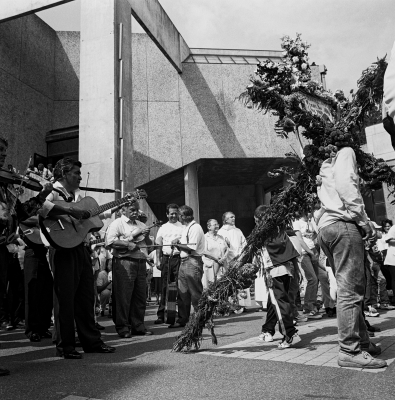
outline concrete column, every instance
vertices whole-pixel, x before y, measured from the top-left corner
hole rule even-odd
[[[80,66],[80,116],[79,149],[80,159],[83,164],[83,185],[86,181],[86,174],[90,171],[89,185],[93,187],[112,188],[121,189],[120,160],[121,137],[125,138],[123,146],[125,154],[123,166],[125,191],[134,187],[130,169],[132,153],[131,87],[131,11],[129,2],[125,0],[81,0],[81,43]],[[114,194],[94,194],[100,204],[114,200]],[[122,117],[120,111],[121,96],[123,98]],[[122,76],[122,94],[120,90],[120,76]],[[119,128],[122,119],[122,130]],[[121,60],[124,65],[121,69]]]
[[[264,197],[263,186],[260,184],[256,184],[255,187],[255,191],[256,207],[258,207],[260,205],[264,204]]]
[[[262,204],[266,205],[270,205],[271,197],[271,192],[268,192],[264,194],[263,202]]]
[[[189,206],[193,209],[196,222],[200,223],[199,207],[198,184],[197,167],[195,163],[191,163],[184,167],[184,174],[185,196],[185,204]]]

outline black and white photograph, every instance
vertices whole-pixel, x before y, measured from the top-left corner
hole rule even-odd
[[[242,400],[246,398],[270,400],[328,400],[395,399],[395,56],[395,1],[389,0],[0,0],[0,400]]]

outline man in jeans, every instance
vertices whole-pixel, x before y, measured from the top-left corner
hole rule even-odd
[[[328,258],[330,265],[335,272],[338,290],[337,295],[337,308],[338,330],[340,349],[338,360],[339,366],[372,369],[388,366],[386,362],[372,357],[381,353],[381,349],[370,342],[369,336],[363,316],[363,302],[366,284],[365,268],[364,239],[375,238],[374,228],[369,224],[359,186],[359,179],[355,154],[352,148],[345,147],[340,149],[334,158],[329,158],[323,163],[320,171],[318,193],[322,206],[318,216],[319,243]]]
[[[184,227],[180,240],[174,240],[173,243],[180,251],[181,263],[178,276],[178,296],[182,300],[179,304],[179,318],[176,323],[171,327],[179,327],[185,326],[189,319],[191,304],[197,312],[198,303],[203,290],[202,280],[203,272],[203,265],[202,258],[205,248],[205,238],[203,230],[199,224],[194,220],[193,209],[185,205],[180,207],[180,220]]]

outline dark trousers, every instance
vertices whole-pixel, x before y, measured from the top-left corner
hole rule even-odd
[[[9,265],[12,260],[12,256],[4,245],[1,245],[0,248],[0,323],[6,320],[6,306],[7,284],[7,274]]]
[[[43,245],[41,250],[25,249],[24,268],[25,292],[25,333],[29,338],[33,332],[41,334],[45,332],[50,328],[53,304],[53,279],[46,257],[46,251]]]
[[[166,297],[167,289],[168,279],[169,278],[169,282],[178,282],[178,276],[181,260],[179,256],[170,258],[168,255],[164,255],[161,262],[161,283],[162,281],[160,304],[157,313],[158,319],[164,320],[165,318]],[[178,297],[178,307],[180,310],[180,303],[182,303],[182,299]],[[169,266],[169,259],[170,261],[170,278],[168,276]],[[180,313],[178,313],[178,317],[180,318]]]
[[[272,297],[272,293],[269,294],[267,306],[267,312],[265,324],[262,327],[262,332],[267,332],[274,336],[276,323],[277,323],[281,317],[286,331],[285,333],[283,331],[280,323],[279,328],[280,333],[287,336],[290,338],[295,334],[296,330],[293,324],[293,317],[291,313],[291,309],[288,294],[291,277],[287,275],[272,278],[273,284],[272,292],[273,292],[274,300]]]
[[[203,273],[203,263],[201,258],[189,257],[186,259],[181,261],[178,278],[178,299],[182,301],[178,303],[179,319],[176,321],[181,324],[186,324],[188,321],[190,316],[191,304],[196,312],[197,311],[200,298],[203,291],[202,279]]]
[[[19,262],[18,258],[11,254],[11,256],[9,260],[7,274],[7,290],[6,301],[7,305],[6,310],[7,316],[10,324],[13,325],[17,324],[17,322],[24,319],[24,274]]]
[[[57,316],[56,327],[56,344],[57,348],[66,353],[75,349],[75,335],[74,320],[76,325],[79,339],[84,350],[91,349],[100,346],[102,343],[99,330],[95,327],[94,312],[94,288],[93,275],[90,255],[87,248],[82,244],[71,249],[67,249],[55,250],[53,258],[54,286],[55,297],[54,302],[55,316]]]
[[[391,265],[386,265],[384,268],[384,270],[388,271],[388,272],[390,276],[390,286],[392,289],[394,293],[395,291],[395,266]]]
[[[145,259],[117,258],[113,257],[113,284],[115,301],[116,305],[114,314],[115,314],[115,323],[118,334],[129,332],[142,332],[146,331],[144,323],[144,319],[146,307],[146,263]]]

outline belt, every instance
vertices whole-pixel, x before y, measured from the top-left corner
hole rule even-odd
[[[176,254],[171,257],[173,258],[180,258],[180,254]],[[163,254],[164,257],[170,258],[170,255],[166,254]]]
[[[181,258],[181,262],[185,261],[192,257],[193,258],[194,258],[201,261],[202,257],[203,256],[193,255],[188,255],[187,257],[183,257]]]
[[[142,262],[146,263],[146,259],[140,259],[140,258],[138,259],[130,257],[115,257],[119,260],[125,260],[138,263]]]

